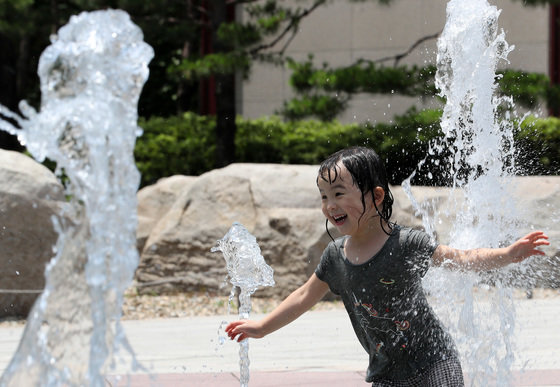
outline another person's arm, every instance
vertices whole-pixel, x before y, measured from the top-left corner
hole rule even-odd
[[[237,341],[241,341],[247,338],[261,338],[268,334],[277,330],[293,321],[309,309],[323,298],[329,289],[326,283],[313,274],[306,283],[292,293],[279,305],[269,314],[261,320],[257,321],[247,320],[242,320],[233,322],[228,325],[225,330],[228,335],[233,341],[237,336]]]
[[[534,231],[521,238],[507,247],[499,248],[485,248],[462,250],[443,245],[439,245],[436,249],[432,257],[433,263],[438,266],[446,262],[448,262],[457,267],[472,270],[488,270],[502,267],[512,263],[520,262],[529,257],[535,255],[545,255],[544,251],[538,250],[538,246],[549,245],[548,236],[541,231]]]

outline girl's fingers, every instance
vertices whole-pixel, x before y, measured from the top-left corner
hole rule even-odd
[[[547,240],[538,240],[533,243],[533,244],[538,246],[545,245],[550,245],[550,242]]]
[[[543,233],[545,232],[539,231],[534,231],[526,236],[527,239],[532,240],[544,239],[548,239],[548,236]]]
[[[228,336],[231,340],[235,340],[235,337],[239,334],[237,333],[230,332],[229,331]]]
[[[226,325],[228,326],[224,329],[230,339],[232,340],[236,340],[239,342],[243,340],[243,339],[247,337],[245,333],[241,332],[237,329],[240,325],[244,324],[244,321],[236,321]]]
[[[244,323],[243,321],[235,321],[228,324],[225,329],[226,332],[229,332],[233,330],[238,326]]]
[[[228,336],[232,339],[240,333],[233,330],[232,330],[228,332],[227,331]]]

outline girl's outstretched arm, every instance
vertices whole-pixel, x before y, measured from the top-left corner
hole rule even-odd
[[[443,245],[439,245],[432,256],[433,263],[438,266],[444,263],[448,262],[458,267],[473,270],[488,270],[502,267],[512,263],[520,262],[529,257],[535,255],[545,255],[544,251],[538,250],[538,246],[549,245],[548,236],[541,231],[534,231],[521,238],[507,247],[499,248],[486,248],[462,250]]]
[[[270,333],[288,324],[297,318],[309,309],[324,297],[328,290],[328,285],[313,274],[307,282],[288,296],[285,300],[268,315],[259,321],[245,320],[236,321],[229,324],[224,330],[233,341],[236,337],[238,342],[250,337],[253,338],[261,338]]]

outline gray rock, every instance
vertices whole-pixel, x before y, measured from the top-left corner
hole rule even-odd
[[[152,230],[157,223],[167,212],[171,208],[182,191],[188,190],[196,178],[195,177],[178,175],[160,179],[156,184],[145,187],[139,191],[137,195],[138,201],[138,217],[137,240],[137,247],[140,253],[143,249],[146,241]]]
[[[59,213],[61,204],[64,200],[63,188],[56,178],[48,169],[21,153],[0,150],[0,290],[0,317],[9,316],[26,316],[34,301],[45,285],[44,271],[46,263],[54,256],[53,248],[58,236],[54,229],[51,217]]]
[[[144,247],[137,275],[139,284],[150,291],[183,291],[207,289],[215,292],[222,287],[226,274],[224,260],[220,253],[211,253],[210,249],[228,230],[235,221],[240,222],[256,237],[267,262],[275,268],[275,279],[278,285],[266,290],[267,294],[284,295],[304,280],[311,273],[310,267],[317,262],[316,254],[311,254],[310,250],[321,252],[326,244],[323,217],[320,210],[319,196],[315,185],[316,167],[255,164],[234,164],[223,169],[215,170],[203,175],[181,193],[174,204],[154,227]]]

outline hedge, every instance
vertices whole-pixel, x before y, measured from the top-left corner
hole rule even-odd
[[[141,186],[152,184],[160,178],[177,174],[190,175],[198,175],[212,169],[215,148],[214,133],[215,121],[212,117],[202,116],[191,113],[187,113],[181,116],[174,116],[166,118],[158,117],[153,117],[148,120],[139,119],[139,125],[143,130],[143,135],[137,139],[135,150],[136,164],[142,176]]]
[[[276,116],[250,120],[237,117],[236,152],[236,162],[307,164],[317,164],[327,156],[339,149],[353,145],[368,145],[375,149],[386,162],[392,184],[399,184],[414,171],[419,162],[426,157],[429,144],[441,135],[439,124],[441,110],[418,110],[411,108],[408,112],[395,118],[392,123],[364,124],[342,124],[336,121],[324,122],[313,120],[285,122]],[[137,165],[142,175],[142,186],[153,183],[162,177],[178,174],[189,175],[199,175],[213,168],[215,147],[214,134],[215,120],[211,117],[199,116],[190,112],[180,116],[166,118],[154,117],[139,122],[145,133],[138,139],[135,150]],[[558,161],[560,157],[560,119],[555,118],[539,119],[530,117],[523,121],[515,135],[519,151],[519,174],[559,174]],[[444,168],[444,155],[438,160],[431,160],[429,169],[419,170],[413,184],[444,185],[448,182],[437,179],[439,168]]]
[[[518,169],[520,174],[533,175],[556,175],[560,174],[560,119],[556,117],[540,118],[529,116],[519,126],[519,130],[516,134],[517,145],[520,151],[517,160]]]

